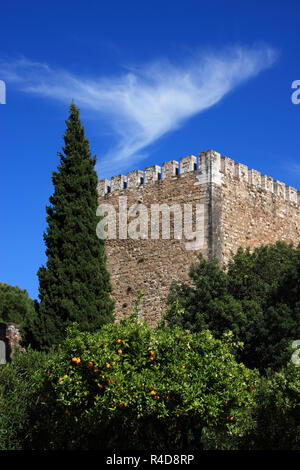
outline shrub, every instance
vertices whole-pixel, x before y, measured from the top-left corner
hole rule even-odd
[[[8,363],[0,366],[0,450],[13,450],[30,449],[32,444],[32,431],[33,425],[37,425],[38,419],[37,398],[41,384],[41,375],[39,371],[43,366],[47,357],[44,353],[40,353],[29,348],[26,353],[19,353],[17,349],[12,363]]]
[[[76,325],[68,330],[68,335],[55,357],[50,358],[43,372],[43,385],[40,391],[38,405],[40,419],[36,431],[35,448],[68,449],[167,449],[201,449],[203,429],[216,429],[229,439],[244,432],[245,409],[251,408],[253,401],[252,387],[259,379],[258,373],[248,369],[234,360],[233,351],[237,346],[233,344],[231,335],[227,335],[222,341],[214,339],[209,330],[194,334],[180,329],[158,328],[152,331],[147,324],[142,324],[134,315],[118,324],[108,324],[96,333],[79,332]],[[43,443],[40,437],[48,429],[47,438]],[[243,428],[239,425],[243,419]]]
[[[255,426],[250,433],[246,433],[243,439],[243,447],[252,450],[300,450],[300,367],[289,362],[287,366],[275,374],[271,372],[259,382],[255,394],[256,405],[253,408],[251,414]]]

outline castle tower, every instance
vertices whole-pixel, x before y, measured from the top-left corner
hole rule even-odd
[[[262,244],[271,244],[279,240],[298,244],[300,240],[300,193],[295,189],[231,159],[211,150],[200,152],[198,157],[191,155],[181,158],[179,162],[173,160],[141,170],[131,171],[128,176],[122,175],[98,182],[99,205],[110,212],[108,220],[114,221],[116,228],[109,233],[116,235],[106,239],[107,265],[110,272],[114,298],[116,302],[116,316],[118,321],[123,315],[129,314],[135,303],[138,291],[144,289],[145,294],[141,304],[142,318],[154,327],[166,307],[165,301],[172,280],[189,282],[188,274],[191,263],[197,261],[199,251],[209,259],[216,257],[223,263],[227,262],[240,246],[254,248]]]

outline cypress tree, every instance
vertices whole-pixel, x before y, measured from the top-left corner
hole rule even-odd
[[[114,320],[113,312],[114,304],[110,297],[111,287],[108,272],[106,268],[105,243],[96,236],[96,227],[100,219],[96,214],[98,203],[97,184],[98,178],[95,169],[96,157],[91,157],[89,142],[85,137],[85,133],[79,117],[79,111],[72,101],[69,120],[65,121],[67,126],[64,136],[65,145],[62,149],[64,153],[57,153],[61,160],[57,170],[53,172],[52,180],[54,185],[54,193],[49,199],[50,205],[46,207],[48,228],[44,236],[46,246],[47,264],[38,270],[40,304],[38,309],[41,323],[41,347],[46,348],[54,344],[61,342],[64,337],[66,328],[69,324],[76,321],[82,331],[90,331],[98,329],[104,324]]]

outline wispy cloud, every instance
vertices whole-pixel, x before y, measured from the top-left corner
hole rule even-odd
[[[174,65],[170,61],[162,59],[136,68],[126,69],[124,73],[118,76],[93,78],[76,76],[65,70],[51,68],[48,64],[29,61],[25,58],[9,63],[0,63],[0,78],[12,83],[24,92],[32,93],[69,103],[74,98],[76,104],[82,108],[93,110],[93,117],[106,120],[110,125],[116,137],[115,143],[101,161],[101,175],[109,176],[117,172],[131,170],[136,162],[146,157],[148,146],[167,133],[180,127],[189,118],[215,105],[228,93],[243,82],[255,76],[273,64],[277,56],[276,51],[266,45],[251,48],[241,47],[231,47],[217,53],[196,54]]]
[[[289,165],[285,165],[285,169],[288,169],[290,173],[294,174],[295,176],[300,177],[300,164],[298,163],[290,162],[290,164]]]

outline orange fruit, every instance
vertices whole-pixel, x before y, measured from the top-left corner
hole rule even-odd
[[[112,379],[108,379],[108,383],[113,383],[113,380]]]
[[[154,357],[152,356],[149,358],[152,362],[154,359]]]
[[[150,393],[151,395],[155,395],[155,391],[153,390],[151,390]]]
[[[117,342],[119,344],[123,341],[120,339],[118,339]]]
[[[93,362],[89,362],[88,365],[88,367],[92,368],[93,366]]]
[[[102,384],[98,384],[98,386],[101,390],[103,387],[103,385]]]
[[[254,386],[252,385],[248,388],[251,390],[255,389],[254,388]]]
[[[61,381],[62,379],[62,377],[58,377],[60,378],[57,380]]]
[[[235,420],[233,419],[235,418],[231,416],[229,419],[231,421]]]
[[[73,357],[72,360],[72,362],[77,362],[77,358],[75,357]]]
[[[118,354],[122,354],[122,350],[120,349],[116,352],[118,352]]]
[[[182,369],[185,369],[185,365],[184,366],[183,364]]]
[[[154,355],[154,352],[152,350],[148,353],[152,356]]]
[[[155,396],[155,398],[157,401],[161,398],[159,396]]]
[[[118,406],[121,407],[123,406],[123,403],[121,402],[120,401]]]
[[[106,365],[107,370],[109,367],[110,369],[110,364],[108,362]]]
[[[170,398],[168,395],[166,398],[167,402]]]
[[[94,373],[97,373],[98,371],[98,369],[94,369]]]

